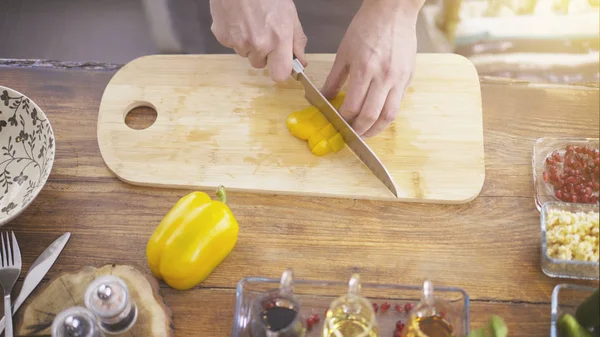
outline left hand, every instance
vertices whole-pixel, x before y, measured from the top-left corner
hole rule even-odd
[[[416,24],[418,12],[424,0],[365,0],[363,4],[353,19],[339,47],[334,64],[322,89],[324,96],[330,99],[335,97],[347,79],[349,83],[344,102],[340,108],[340,113],[351,125],[358,134],[364,137],[372,137],[384,130],[396,117],[399,107],[412,79],[417,47],[416,34]]]

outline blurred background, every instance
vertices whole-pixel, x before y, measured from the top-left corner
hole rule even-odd
[[[600,80],[599,63],[600,16],[598,0],[428,0],[420,14],[417,32],[420,52],[454,52],[468,57],[476,66],[480,75],[508,79],[566,84],[580,84],[596,86]],[[111,63],[124,64],[139,56],[161,53],[230,53],[231,51],[220,46],[210,31],[211,21],[208,0],[0,0],[0,59],[38,59],[62,61]],[[362,0],[297,0],[296,4],[308,41],[307,51],[314,53],[335,53],[346,29]]]

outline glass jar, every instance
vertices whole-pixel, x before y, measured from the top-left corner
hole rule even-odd
[[[53,321],[51,329],[51,335],[54,337],[105,337],[99,326],[96,318],[91,311],[86,308],[80,306],[76,306],[64,310],[57,315]]]
[[[85,296],[85,305],[92,313],[98,317],[100,328],[107,334],[119,334],[128,330],[133,326],[137,319],[138,313],[137,307],[130,295],[129,289],[123,280],[118,277],[112,275],[108,275],[97,278],[88,286]]]

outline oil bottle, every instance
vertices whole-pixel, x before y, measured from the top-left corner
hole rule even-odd
[[[449,337],[455,334],[455,328],[451,322],[457,315],[452,309],[448,302],[434,296],[434,289],[431,280],[425,280],[423,284],[422,296],[420,301],[411,313],[409,322],[405,327],[403,335],[406,337]]]
[[[258,297],[251,306],[251,316],[250,329],[252,337],[306,337],[306,327],[300,313],[300,305],[293,293],[293,271],[287,268],[282,275],[279,288],[270,290]]]
[[[355,274],[350,278],[348,293],[332,301],[326,315],[322,332],[322,337],[379,337],[379,333],[374,310],[370,301],[360,295],[360,279],[359,274]]]

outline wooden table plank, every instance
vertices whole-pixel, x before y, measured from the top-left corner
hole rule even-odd
[[[480,197],[468,205],[436,205],[402,204],[368,201],[230,193],[230,206],[241,224],[240,238],[234,251],[198,289],[181,293],[162,285],[162,292],[173,311],[178,336],[230,336],[233,317],[234,288],[237,281],[247,275],[278,277],[286,266],[292,266],[300,278],[346,280],[353,271],[360,271],[367,282],[419,284],[424,277],[431,277],[436,284],[465,288],[473,301],[471,311],[474,328],[481,324],[493,313],[501,314],[518,335],[548,335],[551,291],[558,283],[599,284],[595,282],[574,282],[546,277],[539,267],[539,216],[532,199],[531,152],[535,138],[552,135],[598,137],[599,113],[598,89],[580,90],[532,88],[484,84],[482,88],[486,160],[486,181]],[[97,110],[104,87],[114,72],[105,71],[0,68],[0,83],[21,91],[39,104],[49,117],[57,137],[57,157],[48,184],[31,206],[3,229],[15,230],[22,248],[25,271],[49,243],[67,230],[74,234],[44,283],[61,271],[78,269],[82,266],[115,263],[135,264],[146,270],[145,245],[153,229],[178,198],[189,191],[137,187],[120,182],[106,168],[99,153],[96,137]]]

